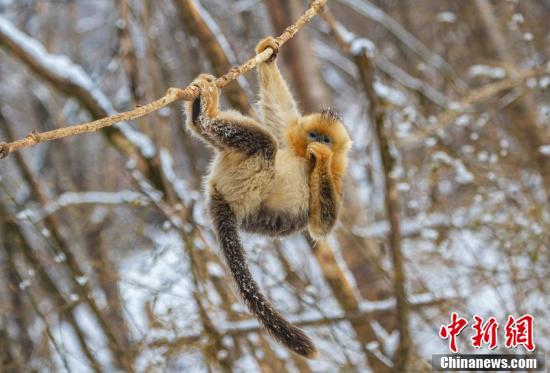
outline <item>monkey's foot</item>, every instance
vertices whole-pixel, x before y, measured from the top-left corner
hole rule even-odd
[[[211,118],[215,117],[218,113],[219,99],[219,89],[215,83],[216,78],[212,75],[208,74],[201,74],[191,83],[200,89],[200,98],[201,108],[202,114],[206,117]]]
[[[332,158],[333,154],[332,150],[326,145],[316,142],[312,142],[307,147],[307,152],[308,158],[317,162],[327,162]]]
[[[216,80],[216,77],[210,74],[205,73],[201,73],[196,79],[197,80],[206,80],[208,82],[212,82]]]
[[[276,59],[279,49],[279,45],[277,41],[273,37],[269,36],[260,41],[257,45],[255,50],[257,54],[261,53],[268,48],[270,48],[273,50],[273,54],[270,57],[266,62],[266,63],[270,63],[274,61]]]

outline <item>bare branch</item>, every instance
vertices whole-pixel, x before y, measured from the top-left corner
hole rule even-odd
[[[344,322],[350,322],[367,321],[373,318],[377,314],[391,312],[395,307],[395,302],[391,301],[371,301],[352,312],[338,312],[317,316],[306,315],[297,317],[292,320],[293,324],[302,327],[322,326]],[[262,327],[254,320],[244,320],[239,322],[228,323],[225,328],[219,331],[222,334],[237,337],[260,331]],[[434,297],[430,295],[419,294],[411,296],[411,309],[415,310],[419,310],[448,303],[458,299],[452,296]],[[161,338],[151,340],[148,344],[149,347],[155,348],[163,346],[180,347],[188,348],[190,344],[199,342],[203,336],[199,334],[192,334],[171,339]]]
[[[454,101],[447,110],[443,111],[437,115],[434,125],[420,128],[413,134],[399,141],[400,146],[424,140],[438,131],[446,128],[454,123],[453,121],[461,114],[470,111],[474,105],[479,104],[503,92],[522,85],[527,79],[541,76],[550,72],[550,64],[549,67],[525,69],[517,71],[515,76],[509,79],[487,84],[471,91],[463,97]]]
[[[372,3],[368,1],[346,0],[337,0],[364,16],[380,24],[390,32],[407,47],[411,49],[417,56],[443,73],[447,74],[452,73],[452,68],[442,57],[436,54],[408,31],[398,22]]]
[[[181,100],[190,101],[199,95],[199,88],[195,86],[189,86],[183,89],[177,88],[169,88],[164,96],[148,104],[127,112],[123,112],[91,122],[64,128],[61,128],[41,133],[33,132],[24,138],[10,143],[0,143],[0,159],[5,157],[10,153],[14,151],[32,146],[41,142],[54,140],[89,132],[98,131],[119,122],[131,120],[144,116],[160,109],[176,101]],[[229,72],[218,78],[215,82],[218,87],[222,88],[243,74],[251,70],[260,63],[265,61],[272,55],[273,51],[270,47],[258,54],[239,66],[233,67]],[[312,2],[310,6],[302,16],[293,24],[289,26],[281,35],[276,38],[279,46],[284,44],[290,39],[307,23],[315,16],[321,12],[327,0],[317,0]],[[9,39],[9,35],[2,32],[2,28],[0,28],[0,37]]]
[[[407,366],[411,348],[411,340],[409,326],[409,309],[405,285],[406,281],[406,276],[401,246],[398,192],[395,181],[390,177],[395,161],[390,151],[388,138],[384,130],[385,114],[374,91],[374,66],[364,50],[363,53],[354,56],[360,73],[362,82],[369,101],[371,121],[377,141],[382,162],[385,190],[385,202],[386,212],[390,225],[390,231],[387,238],[394,268],[393,282],[396,300],[397,322],[399,333],[399,345],[394,357],[394,364],[393,371],[398,372],[404,371]]]
[[[441,92],[423,81],[412,76],[379,53],[375,53],[372,58],[377,68],[396,81],[407,88],[415,91],[422,96],[443,108],[447,108],[450,100]],[[331,12],[325,11],[322,15],[323,20],[326,22],[335,40],[343,52],[349,54],[355,48],[369,45],[372,43],[369,39],[355,35],[334,18]],[[371,45],[374,47],[374,43]]]
[[[236,59],[231,50],[228,42],[223,37],[222,32],[215,32],[217,26],[208,14],[198,1],[178,0],[174,0],[181,23],[188,34],[197,38],[200,42],[213,69],[213,74],[220,75],[229,70]],[[242,87],[237,80],[226,87],[224,91],[229,102],[234,108],[249,115],[254,115],[254,111]]]
[[[394,268],[393,284],[396,301],[397,325],[399,332],[399,345],[394,358],[394,366],[391,371],[399,372],[404,371],[407,365],[411,349],[411,341],[408,318],[409,308],[405,286],[406,276],[401,248],[401,242],[398,192],[395,181],[390,176],[396,162],[390,151],[389,139],[384,130],[385,112],[374,90],[374,79],[375,69],[374,64],[365,46],[355,48],[349,44],[338,30],[337,23],[328,11],[324,18],[331,28],[336,40],[343,50],[351,56],[357,67],[363,88],[366,94],[369,104],[370,121],[377,140],[381,160],[385,190],[385,208],[390,227],[387,238]]]

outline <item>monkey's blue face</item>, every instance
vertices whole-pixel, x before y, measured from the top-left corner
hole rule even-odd
[[[328,136],[324,134],[314,131],[310,131],[308,134],[308,138],[309,142],[317,142],[325,144],[325,145],[330,146],[332,142],[331,138]]]

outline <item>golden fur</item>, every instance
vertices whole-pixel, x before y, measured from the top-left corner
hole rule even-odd
[[[306,138],[309,132],[314,130],[327,135],[333,140],[330,148],[322,144],[315,144],[320,149],[316,151],[327,157],[332,157],[331,165],[331,169],[338,192],[341,192],[341,181],[346,172],[347,166],[347,153],[350,148],[352,143],[346,130],[341,122],[332,120],[325,118],[319,113],[315,113],[302,118],[295,124],[290,126],[287,133],[287,140],[296,155],[303,158],[309,158],[308,153],[308,147],[312,143]]]
[[[351,143],[348,133],[337,115],[329,110],[304,116],[300,114],[290,91],[274,62],[278,46],[274,39],[266,38],[258,44],[256,50],[258,54],[267,48],[274,49],[274,58],[258,66],[262,115],[261,124],[235,111],[219,111],[219,91],[213,82],[215,78],[208,75],[200,75],[194,82],[201,90],[200,96],[193,102],[186,103],[187,125],[193,133],[216,150],[207,179],[210,212],[221,247],[241,293],[249,308],[275,337],[295,352],[312,359],[317,353],[314,345],[302,331],[289,323],[274,309],[261,293],[249,272],[237,231],[238,227],[276,236],[307,228],[314,238],[321,238],[327,235],[334,226],[341,208],[342,190],[342,179],[346,172],[347,156]]]

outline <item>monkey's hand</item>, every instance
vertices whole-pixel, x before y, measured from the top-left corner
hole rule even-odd
[[[318,142],[312,142],[307,147],[307,155],[310,160],[315,162],[316,167],[323,165],[330,164],[331,160],[332,160],[333,154],[332,150],[326,145]]]
[[[208,74],[200,74],[191,84],[199,87],[201,91],[200,95],[200,99],[201,113],[205,116],[209,118],[215,117],[218,113],[218,108],[220,97],[220,90],[214,82],[217,78],[215,76]]]
[[[211,108],[216,107],[219,99],[219,89],[215,83],[216,77],[212,75],[203,73],[198,76],[192,83],[200,89],[200,95],[202,103],[205,108]]]
[[[184,105],[186,116],[186,127],[195,136],[209,145],[217,149],[221,149],[219,142],[211,135],[210,131],[212,124],[219,115],[219,90],[215,84],[216,77],[206,74],[201,74],[190,84],[195,87],[200,93],[191,101],[186,101]]]
[[[257,45],[255,50],[258,55],[268,48],[271,48],[273,51],[273,53],[268,60],[264,61],[267,63],[272,63],[276,59],[279,49],[279,45],[277,41],[273,37],[269,36],[260,41]]]
[[[196,99],[200,101],[200,109],[202,114],[210,118],[214,117],[218,114],[219,98],[219,89],[214,82],[215,82],[216,78],[212,75],[208,74],[201,74],[191,83],[200,89],[200,95],[198,99]]]
[[[308,145],[307,150],[307,154],[310,160],[314,165],[309,176],[310,198],[310,205],[308,227],[309,231],[314,238],[319,239],[327,236],[337,220],[341,204],[341,199],[337,192],[332,174],[332,164],[333,152],[327,145],[315,142]]]

